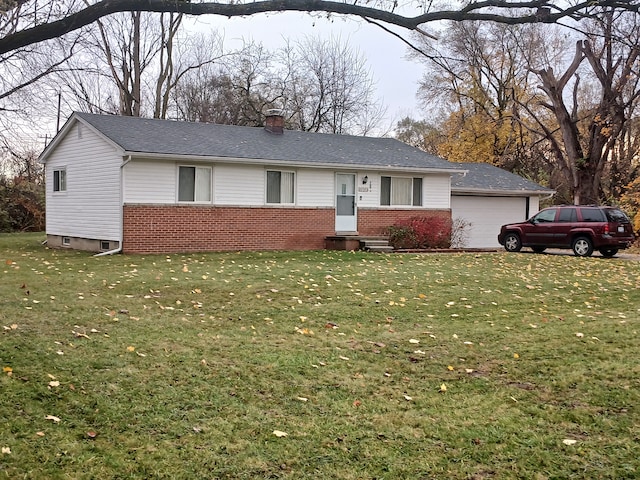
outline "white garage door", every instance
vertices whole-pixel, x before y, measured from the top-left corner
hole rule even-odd
[[[508,223],[519,222],[526,220],[526,197],[488,197],[474,196],[452,195],[451,201],[452,215],[453,219],[460,218],[471,224],[467,229],[467,242],[465,246],[469,248],[495,248],[500,247],[497,238],[501,225]],[[537,212],[537,197],[533,197],[531,202],[529,216]]]

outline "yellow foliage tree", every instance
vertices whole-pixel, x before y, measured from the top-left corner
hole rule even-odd
[[[625,187],[625,192],[620,199],[621,206],[631,218],[632,220],[634,231],[637,235],[640,231],[640,177],[638,177]]]

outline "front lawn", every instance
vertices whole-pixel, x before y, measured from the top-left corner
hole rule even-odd
[[[529,254],[369,254],[332,251],[93,257],[87,253],[46,249],[40,245],[43,235],[0,235],[1,280],[0,285],[0,478],[59,479],[205,479],[595,479],[637,478],[640,434],[640,344],[640,261]]]

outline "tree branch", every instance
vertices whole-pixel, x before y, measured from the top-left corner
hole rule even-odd
[[[413,30],[417,30],[421,24],[442,20],[462,21],[473,20],[491,21],[508,24],[543,23],[558,23],[561,19],[568,18],[578,19],[588,17],[594,5],[593,0],[583,0],[566,8],[554,7],[554,14],[550,9],[542,15],[537,15],[537,9],[548,5],[546,1],[536,0],[525,2],[502,0],[490,0],[479,2],[472,2],[460,10],[436,10],[412,17],[395,14],[391,11],[354,4],[325,0],[267,0],[248,3],[233,3],[227,4],[212,2],[196,3],[172,0],[103,0],[56,21],[45,23],[7,35],[0,39],[0,55],[35,43],[55,38],[88,25],[107,15],[128,11],[165,12],[183,13],[189,15],[218,15],[230,17],[245,16],[268,12],[298,11],[303,12],[322,12],[356,16],[375,20]],[[608,7],[619,10],[638,12],[640,8],[640,0],[600,0],[596,2],[597,7]]]

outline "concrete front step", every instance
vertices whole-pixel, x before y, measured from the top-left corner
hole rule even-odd
[[[388,244],[388,239],[384,238],[376,237],[378,238],[361,238],[360,240],[361,248],[367,251],[374,252],[387,253],[393,251],[393,247]]]

